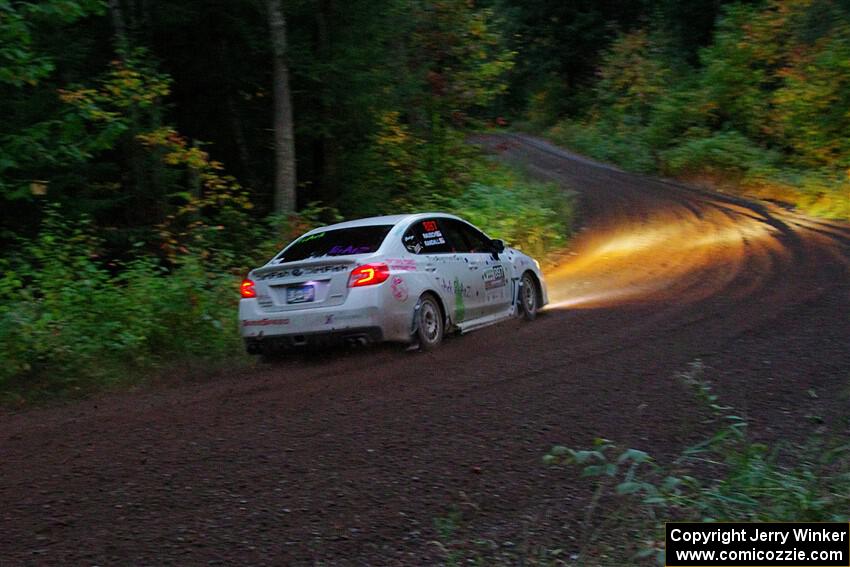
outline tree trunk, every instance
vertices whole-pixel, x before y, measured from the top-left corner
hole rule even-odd
[[[255,191],[259,190],[261,186],[255,171],[244,129],[240,112],[232,93],[229,88],[225,94],[229,120],[234,142],[236,146],[240,164],[251,189]]]
[[[275,139],[275,165],[274,212],[279,214],[293,212],[296,206],[296,172],[291,93],[289,81],[289,71],[287,53],[287,38],[286,21],[281,8],[280,0],[267,0],[267,7],[273,56],[274,133]]]
[[[233,57],[228,56],[231,52],[231,43],[224,39],[217,43],[216,56],[219,66],[229,79],[221,83],[225,98],[228,118],[239,161],[241,174],[247,180],[249,188],[254,192],[261,190],[262,186],[257,176],[248,141],[245,132],[242,115],[237,99],[234,95],[236,88],[230,78],[239,76],[241,71]]]
[[[119,147],[123,153],[128,163],[128,167],[122,167],[122,181],[123,191],[129,194],[123,205],[124,209],[125,223],[129,226],[136,226],[144,223],[149,214],[150,207],[146,161],[146,154],[135,139],[135,135],[140,131],[140,122],[137,109],[132,106],[128,108],[130,123],[130,131],[121,138]],[[118,60],[124,61],[129,54],[130,48],[126,14],[121,0],[108,0],[108,6],[114,29],[114,39],[116,52]]]
[[[127,32],[126,24],[120,0],[109,0],[108,5],[113,25],[115,29],[115,36],[116,48],[120,57],[126,56],[129,48],[129,42]]]
[[[338,145],[332,133],[334,123],[333,110],[329,101],[328,91],[333,73],[329,66],[331,59],[331,41],[328,26],[328,20],[333,10],[332,0],[319,0],[316,15],[317,41],[317,59],[321,63],[322,73],[320,79],[322,89],[319,93],[319,112],[322,122],[321,134],[317,141],[319,158],[318,162],[321,169],[319,173],[320,185],[320,197],[326,204],[334,204],[337,198],[336,184],[338,180]]]

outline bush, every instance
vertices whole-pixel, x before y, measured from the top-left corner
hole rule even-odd
[[[538,131],[546,129],[554,125],[564,109],[564,105],[569,96],[567,85],[561,80],[553,76],[545,78],[541,86],[530,95],[527,109],[525,114],[531,129]]]
[[[465,143],[465,134],[438,122],[433,125],[425,139],[404,122],[398,112],[387,112],[380,119],[379,130],[359,153],[349,174],[351,186],[348,196],[340,205],[344,214],[356,217],[380,214],[396,214],[400,211],[417,211],[431,203],[457,196],[474,180],[470,172],[471,164],[480,158],[480,151]]]
[[[846,12],[836,11],[823,18],[824,5],[803,2],[794,4],[775,0],[755,5],[732,3],[719,12],[711,43],[699,50],[699,61],[688,60],[668,34],[662,17],[615,39],[601,55],[596,81],[570,97],[593,96],[593,103],[547,131],[552,140],[594,158],[616,164],[630,171],[697,177],[749,195],[781,200],[804,212],[821,217],[850,219],[850,183],[845,175],[850,158],[848,77],[850,30]],[[546,82],[530,100],[527,117],[531,127],[541,130],[550,122],[558,82]]]
[[[787,169],[782,169],[767,175],[752,175],[744,182],[742,187],[745,194],[758,198],[782,202],[794,206],[803,212],[820,217],[838,219],[850,219],[850,173],[838,174],[829,170],[795,171]]]
[[[549,465],[563,464],[580,467],[584,476],[596,479],[596,489],[586,523],[607,522],[592,515],[602,496],[629,499],[629,504],[618,508],[639,517],[617,517],[617,524],[640,525],[638,539],[631,534],[630,539],[646,542],[637,557],[656,557],[660,566],[665,564],[663,546],[664,520],[714,522],[719,521],[824,521],[847,522],[850,516],[850,444],[831,444],[814,438],[804,447],[790,448],[754,442],[747,434],[747,422],[733,413],[731,407],[721,405],[709,382],[703,379],[704,366],[697,360],[680,378],[694,389],[697,396],[722,424],[716,433],[704,442],[688,448],[669,466],[660,465],[646,453],[635,449],[620,450],[610,441],[598,438],[591,449],[576,450],[560,446],[554,447],[543,459]],[[585,526],[585,533],[596,534],[602,532]]]
[[[203,357],[220,356],[239,352],[240,343],[235,331],[237,277],[204,261],[201,254],[188,252],[179,256],[173,265],[166,267],[158,259],[147,256],[125,263],[104,263],[100,255],[100,241],[94,237],[93,227],[85,219],[72,223],[62,218],[57,209],[51,208],[37,238],[23,244],[18,254],[6,261],[0,283],[0,349],[4,354],[5,364],[0,367],[0,388],[59,392],[81,388],[92,382],[105,384],[123,381],[132,369],[151,367],[175,357],[198,356]]]
[[[362,216],[434,210],[454,213],[465,218],[490,234],[541,259],[565,245],[573,218],[572,200],[564,191],[553,185],[533,182],[519,172],[485,157],[480,150],[466,143],[463,134],[450,128],[442,128],[434,140],[428,142],[417,137],[400,122],[397,114],[391,113],[384,118],[383,127],[364,154],[363,166],[368,165],[368,172],[361,175],[364,181],[352,191],[352,197],[343,210],[354,216]]]
[[[266,261],[292,238],[327,220],[339,219],[334,210],[310,205],[302,214],[284,218],[271,217],[262,223],[238,216],[223,220],[230,226],[200,224],[175,247],[180,251],[166,260],[145,252],[145,242],[137,242],[135,259],[122,262],[107,260],[90,221],[84,218],[72,222],[62,216],[58,207],[48,207],[39,235],[31,241],[20,241],[17,253],[0,260],[0,350],[4,355],[4,364],[0,366],[0,390],[14,396],[58,394],[101,387],[128,381],[155,368],[188,359],[218,360],[243,353],[237,328],[238,283],[248,268]],[[247,237],[252,241],[247,247],[242,244]]]
[[[652,151],[646,139],[647,131],[643,128],[636,126],[627,127],[598,120],[577,121],[563,120],[547,131],[546,135],[555,142],[583,154],[598,160],[616,164],[627,170],[642,173],[655,172],[656,166]]]
[[[778,154],[762,148],[738,132],[731,130],[712,133],[700,130],[692,133],[685,140],[674,147],[660,153],[662,169],[666,174],[681,175],[703,174],[742,178],[750,175],[764,175],[774,171],[779,160]]]
[[[541,260],[565,246],[572,222],[573,212],[569,196],[556,186],[520,180],[509,173],[502,173],[501,178],[484,183],[473,183],[467,191],[449,203],[447,210],[464,218],[483,229],[494,238],[501,238],[507,243]]]

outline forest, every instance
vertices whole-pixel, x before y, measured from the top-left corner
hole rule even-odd
[[[145,0],[0,0],[0,331],[0,391],[11,400],[120,385],[180,360],[221,361],[242,352],[235,324],[238,279],[307,228],[339,219],[429,209],[459,213],[494,235],[542,258],[564,247],[573,224],[575,204],[560,189],[492,161],[466,139],[476,131],[514,128],[540,134],[576,151],[639,172],[664,175],[776,202],[812,215],[850,219],[850,3],[837,0],[771,0],[756,2],[661,0],[368,0],[176,0],[168,3]]]

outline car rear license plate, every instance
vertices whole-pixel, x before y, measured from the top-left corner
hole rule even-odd
[[[287,303],[291,304],[296,303],[300,303],[313,302],[315,297],[315,290],[313,285],[303,285],[299,286],[294,286],[288,287],[286,293]]]

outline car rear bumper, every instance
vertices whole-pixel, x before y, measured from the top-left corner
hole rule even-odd
[[[331,338],[362,335],[365,329],[367,338],[379,340],[387,335],[384,328],[386,314],[373,302],[362,302],[348,307],[336,306],[285,311],[267,311],[262,309],[254,299],[242,299],[239,306],[239,316],[240,332],[246,343],[279,338],[281,343],[302,344],[305,338],[309,338],[312,343],[319,337],[326,336]]]
[[[362,328],[350,328],[339,330],[308,333],[249,337],[244,338],[246,350],[250,354],[260,354],[305,348],[328,347],[347,344],[356,345],[381,342],[383,338],[382,330],[378,327],[364,327]]]

